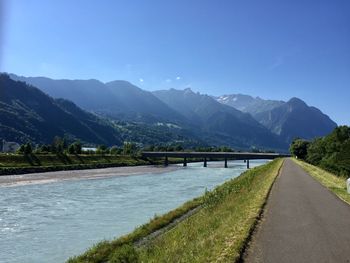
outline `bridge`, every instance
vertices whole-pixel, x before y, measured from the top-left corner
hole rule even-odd
[[[270,153],[261,153],[239,152],[142,152],[142,157],[155,158],[164,158],[164,164],[166,167],[169,163],[168,159],[169,157],[178,158],[184,158],[183,166],[187,166],[187,159],[190,158],[203,159],[204,167],[207,167],[207,160],[211,158],[214,159],[224,159],[224,167],[227,168],[227,160],[244,160],[247,165],[248,170],[249,168],[249,160],[258,159],[273,159],[283,157],[290,157],[290,154]]]

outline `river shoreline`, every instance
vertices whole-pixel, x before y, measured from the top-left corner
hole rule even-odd
[[[32,173],[16,175],[4,175],[0,176],[0,187],[11,187],[25,185],[40,184],[51,183],[70,180],[102,179],[104,178],[120,176],[127,176],[147,174],[153,173],[153,174],[169,172],[174,171],[181,168],[181,166],[175,165],[170,165],[166,167],[158,165],[142,165],[138,166],[126,166],[105,168],[91,169],[78,170],[56,171],[50,172]]]

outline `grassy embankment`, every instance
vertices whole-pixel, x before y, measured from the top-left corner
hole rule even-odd
[[[129,166],[153,164],[163,164],[163,160],[157,159],[153,160],[123,155],[78,155],[56,154],[32,154],[28,155],[14,154],[0,154],[0,175],[9,174],[18,174],[38,172],[85,169],[99,168],[123,166]],[[182,161],[182,159],[169,158],[169,163],[178,163]]]
[[[70,259],[68,263],[87,262],[214,262],[233,262],[238,261],[248,239],[261,212],[269,192],[283,162],[281,158],[267,164],[247,171],[238,177],[229,181],[200,197],[186,203],[180,207],[160,217],[156,217],[146,224],[137,228],[134,232],[112,241],[104,241],[92,247],[82,255]],[[160,229],[197,207],[201,207],[198,211],[177,224],[174,227],[140,246],[136,244],[155,231]]]
[[[313,177],[330,190],[334,193],[341,199],[350,204],[350,194],[347,193],[346,184],[346,179],[348,178],[341,176],[337,176],[333,174],[318,167],[297,159],[293,158],[294,161],[298,164]]]

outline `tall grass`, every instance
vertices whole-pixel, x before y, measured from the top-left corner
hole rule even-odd
[[[350,204],[350,194],[347,193],[346,182],[346,177],[333,174],[318,167],[297,159],[293,158],[294,161],[313,177],[330,190],[334,193],[340,198],[344,201]]]

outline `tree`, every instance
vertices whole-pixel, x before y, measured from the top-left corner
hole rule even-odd
[[[75,154],[75,151],[74,144],[70,144],[68,147],[68,153],[71,154]]]
[[[30,144],[29,142],[25,144],[24,150],[24,154],[28,154],[27,155],[32,153],[32,149],[33,151],[31,143]]]
[[[297,158],[305,160],[307,156],[308,151],[308,147],[310,143],[308,141],[301,139],[295,139],[291,144],[289,149],[291,154]]]
[[[81,154],[82,152],[82,145],[80,141],[79,140],[73,143],[74,151],[75,154]]]
[[[42,144],[44,145],[40,145],[36,150],[37,153],[47,153],[51,152],[51,146],[49,145]]]
[[[177,151],[183,151],[184,149],[182,145],[178,144],[176,145],[174,150]]]
[[[131,155],[135,153],[136,151],[136,144],[131,142],[124,142],[123,147],[123,154],[126,155]]]
[[[25,145],[23,143],[17,151],[17,153],[22,154],[24,154],[25,149]]]
[[[23,154],[28,155],[32,153],[33,151],[33,150],[32,146],[30,142],[25,143],[27,144],[22,144],[18,150],[17,152]]]
[[[120,148],[116,146],[114,146],[110,148],[110,154],[116,155],[121,154],[123,150]]]
[[[108,150],[107,146],[103,145],[99,145],[97,148],[96,153],[99,154],[105,154],[109,151]]]
[[[81,154],[82,152],[82,143],[81,145],[80,141],[77,141],[69,145],[68,149],[68,153],[71,154]]]
[[[63,153],[64,149],[66,149],[67,145],[66,146],[66,141],[65,139],[58,136],[55,136],[53,141],[52,144],[52,151],[56,153]]]
[[[222,152],[232,152],[234,151],[230,148],[226,146],[221,146],[219,151]]]
[[[306,160],[310,163],[315,165],[319,165],[323,157],[325,157],[326,153],[325,146],[325,142],[324,138],[316,138],[309,144],[307,152],[307,156]]]
[[[350,127],[346,126],[339,126],[332,131],[329,135],[319,138],[314,139],[313,141],[309,142],[299,139],[294,140],[290,147],[291,154],[312,164],[316,165],[337,175],[348,177],[350,176]]]

